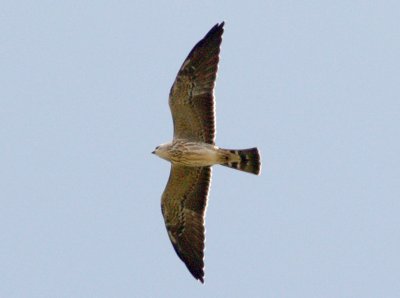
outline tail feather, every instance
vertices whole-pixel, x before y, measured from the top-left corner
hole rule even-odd
[[[261,161],[259,152],[257,148],[249,148],[251,149],[236,150],[226,149],[222,150],[229,154],[226,155],[227,162],[222,163],[222,165],[236,169],[242,171],[258,175],[260,174],[261,166]]]

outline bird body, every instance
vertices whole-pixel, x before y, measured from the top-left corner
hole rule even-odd
[[[155,150],[155,154],[162,158],[172,162],[173,163],[178,165],[191,166],[211,166],[219,163],[220,157],[219,151],[217,146],[205,143],[195,142],[182,139],[176,139],[172,142],[161,145]]]
[[[260,163],[258,149],[256,148],[238,150],[234,149],[223,149],[211,144],[190,141],[182,139],[176,139],[171,142],[163,144],[157,147],[153,153],[164,159],[173,163],[172,164],[193,167],[199,167],[210,166],[218,164],[255,174],[259,174],[260,168]]]
[[[211,166],[218,164],[253,174],[259,174],[261,166],[260,156],[257,148],[239,150],[218,148],[215,144],[215,109],[214,88],[219,59],[219,55],[224,23],[214,26],[203,39],[197,43],[183,63],[171,88],[169,96],[169,105],[171,110],[174,126],[174,136],[172,142],[157,146],[153,153],[171,163],[171,169],[169,178],[161,199],[161,208],[168,234],[175,251],[195,278],[204,283],[205,214],[211,178]]]

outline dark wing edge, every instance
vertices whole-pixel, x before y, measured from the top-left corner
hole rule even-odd
[[[218,68],[220,48],[222,38],[224,22],[217,24],[206,34],[204,38],[197,43],[191,51],[183,63],[171,88],[169,98],[169,102],[174,122],[174,138],[181,138],[213,144],[215,139],[215,116],[214,89]]]
[[[172,165],[169,179],[163,194],[161,206],[164,219],[167,231],[172,244],[179,258],[183,261],[190,272],[194,277],[204,283],[204,260],[205,238],[205,215],[207,204],[207,200],[211,178],[211,167],[189,167]]]

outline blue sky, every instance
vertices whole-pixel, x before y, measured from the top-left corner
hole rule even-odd
[[[0,297],[226,297],[398,297],[400,273],[400,156],[400,3],[396,1],[258,1],[237,2],[125,1],[67,2],[43,1],[2,1],[0,24]],[[263,161],[262,173],[259,177],[215,166],[207,215],[206,268],[205,286],[195,281],[175,254],[166,233],[160,209],[160,197],[169,176],[169,164],[151,154],[155,146],[172,138],[172,121],[167,101],[169,89],[182,62],[193,46],[215,23],[226,21],[216,88],[217,114],[217,142],[220,147],[234,148],[259,147]]]

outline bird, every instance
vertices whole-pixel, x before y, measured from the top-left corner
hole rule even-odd
[[[161,209],[169,238],[178,256],[184,263],[194,278],[204,284],[205,215],[211,179],[211,166],[218,164],[245,172],[259,175],[261,168],[261,160],[259,151],[256,147],[248,149],[225,149],[215,146],[215,135],[216,131],[215,118],[215,106],[214,89],[218,67],[220,50],[224,28],[224,22],[215,24],[209,31],[192,49],[180,68],[169,94],[169,104],[173,120],[173,141],[157,146],[152,153],[171,163],[170,175],[161,199]]]

